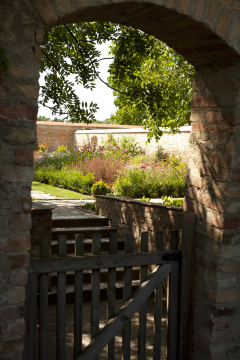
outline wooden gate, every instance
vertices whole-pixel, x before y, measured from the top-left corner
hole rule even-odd
[[[59,239],[58,257],[49,259],[49,244],[43,238],[41,244],[41,259],[31,259],[28,271],[29,275],[27,290],[26,308],[27,312],[25,353],[27,359],[48,359],[48,304],[49,274],[57,272],[57,279],[56,346],[56,359],[65,360],[66,293],[66,274],[70,271],[75,271],[74,337],[74,360],[81,360],[97,359],[102,349],[107,346],[107,360],[114,360],[114,339],[117,332],[122,328],[122,356],[124,360],[130,359],[130,348],[131,316],[139,310],[138,359],[146,359],[146,309],[147,299],[154,293],[155,306],[153,348],[153,360],[161,359],[161,332],[162,310],[162,283],[167,277],[167,304],[168,324],[166,354],[166,360],[177,360],[182,358],[182,348],[187,347],[183,343],[184,336],[179,337],[179,329],[186,329],[186,320],[180,321],[179,309],[180,303],[180,267],[181,253],[178,249],[178,232],[173,231],[171,235],[171,250],[163,251],[163,232],[157,232],[157,250],[148,252],[148,232],[143,233],[141,237],[141,252],[133,252],[133,237],[131,233],[126,233],[125,252],[117,253],[117,239],[116,234],[111,234],[109,241],[109,253],[101,253],[101,234],[94,234],[92,240],[92,254],[84,255],[84,235],[75,235],[75,256],[66,256],[66,237],[60,234]],[[82,342],[83,280],[83,274],[84,270],[91,270],[92,295],[91,306],[91,342],[83,350]],[[99,331],[100,281],[100,272],[103,268],[108,270],[108,293],[107,297],[108,307],[108,323]],[[123,306],[115,313],[115,296],[116,268],[124,268],[124,279]],[[132,293],[132,267],[139,267],[140,284],[137,290]],[[39,325],[36,318],[38,295],[39,297]],[[37,339],[39,339],[39,355],[37,355]],[[40,329],[37,337],[37,327]],[[180,307],[184,310],[182,303]]]

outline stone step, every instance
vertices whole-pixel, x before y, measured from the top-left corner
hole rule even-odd
[[[75,253],[75,240],[67,240],[67,254],[70,255]],[[85,239],[84,242],[84,254],[93,252],[92,251],[92,239]],[[109,238],[102,238],[101,241],[101,252],[109,252]],[[51,243],[51,247],[52,255],[53,255],[57,254],[58,240],[52,240]],[[119,238],[117,244],[118,242],[118,245],[117,250],[120,251],[124,250],[124,240],[123,240]]]
[[[59,228],[53,228],[52,233],[52,240],[57,240],[58,235],[64,235],[64,233],[67,237],[67,239],[74,239],[76,234],[84,234],[85,239],[91,239],[94,232],[95,233],[100,233],[102,237],[108,237],[111,233],[115,233],[117,229],[110,226],[91,226],[89,227],[79,227]]]
[[[109,224],[108,218],[102,216],[92,215],[80,215],[78,216],[68,216],[62,217],[58,216],[52,218],[52,228],[58,228],[71,227],[71,228],[75,227],[79,227],[100,226],[108,226]]]
[[[66,284],[66,302],[69,303],[74,303],[75,299],[74,285],[70,284]],[[55,286],[54,285],[48,295],[48,300],[49,304],[56,304],[57,300],[57,287]],[[91,301],[91,284],[84,284],[83,291],[83,301]],[[119,280],[116,284],[115,288],[116,294],[116,299],[122,299],[123,297],[123,282]],[[105,283],[101,283],[100,286],[100,299],[103,300],[107,300],[107,284]],[[135,291],[139,285],[140,284],[139,280],[133,280],[132,283],[132,290]]]
[[[75,271],[71,271],[66,273],[66,281],[67,285],[69,285],[74,284],[75,276]],[[91,270],[86,270],[84,271],[83,272],[83,279],[84,285],[90,284],[91,282]],[[108,277],[108,271],[107,269],[104,269],[100,270],[100,281],[103,283],[107,283]],[[122,281],[124,276],[124,271],[123,273],[124,268],[117,268],[116,271],[116,278],[117,282]],[[51,289],[54,289],[57,285],[57,273],[52,273],[50,277]],[[134,267],[132,270],[132,279],[135,280],[139,280],[139,267]]]

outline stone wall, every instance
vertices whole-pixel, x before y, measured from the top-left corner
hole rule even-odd
[[[169,238],[170,230],[180,230],[182,227],[182,219],[183,211],[180,207],[161,205],[163,204],[157,204],[135,200],[120,198],[121,197],[102,196],[98,195],[96,198],[96,208],[99,215],[108,217],[112,226],[117,228],[118,233],[120,237],[124,237],[125,232],[132,232],[135,239],[135,249],[140,250],[140,245],[141,233],[144,231],[148,231],[149,235],[150,246],[149,250],[156,250],[155,244],[156,232],[162,230],[166,233],[166,238]]]
[[[148,130],[144,130],[143,128],[129,129],[108,129],[104,130],[100,129],[94,130],[77,130],[74,136],[74,143],[81,144],[87,141],[93,142],[91,140],[97,141],[97,144],[100,145],[106,140],[109,133],[111,133],[114,139],[119,142],[123,136],[126,137],[130,137],[134,138],[136,142],[142,149],[143,153],[150,154],[154,154],[160,147],[168,154],[179,156],[186,158],[188,151],[188,147],[190,134],[191,130],[191,126],[185,126],[180,128],[180,133],[174,134],[170,134],[163,128],[163,134],[158,143],[154,138],[147,144],[147,138]]]
[[[69,148],[74,147],[75,143],[74,133],[78,130],[86,129],[108,129],[109,133],[113,129],[120,128],[127,129],[132,128],[135,126],[131,126],[125,125],[124,126],[118,125],[96,124],[91,124],[77,123],[73,124],[71,123],[55,122],[51,122],[37,121],[37,144],[41,143],[44,144],[48,143],[48,147],[51,152],[57,150],[59,146],[63,145]],[[87,140],[86,136],[84,139]]]

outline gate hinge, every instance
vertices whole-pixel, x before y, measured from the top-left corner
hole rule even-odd
[[[167,262],[180,261],[181,259],[181,253],[179,252],[180,253],[169,254],[165,254],[162,256],[162,260]]]

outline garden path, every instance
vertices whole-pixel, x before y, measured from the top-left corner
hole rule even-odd
[[[87,203],[92,203],[96,200],[73,200],[58,198],[48,194],[38,191],[32,191],[32,200],[33,198],[32,208],[36,209],[37,208],[53,208],[53,216],[61,216],[78,215],[82,215],[91,213],[95,213],[94,212],[86,209],[81,208],[81,206],[83,206]]]

